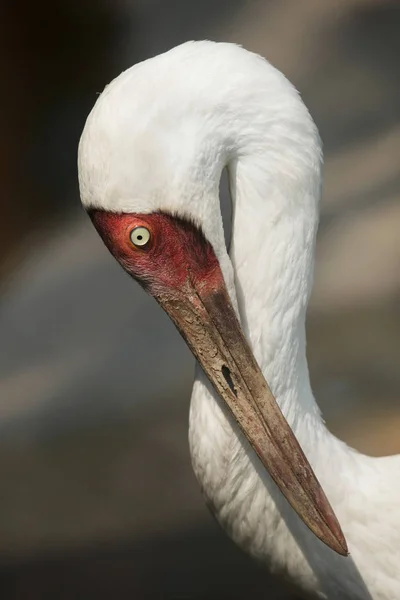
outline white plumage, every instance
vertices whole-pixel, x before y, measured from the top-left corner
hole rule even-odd
[[[110,211],[145,213],[167,211],[197,222],[211,243],[222,268],[226,285],[256,358],[282,410],[319,479],[335,511],[348,542],[350,557],[338,556],[311,533],[281,495],[201,370],[198,367],[191,400],[189,436],[193,467],[206,498],[220,522],[234,541],[275,573],[293,582],[308,598],[395,600],[400,597],[400,457],[372,458],[358,453],[334,437],[325,427],[311,390],[306,359],[305,316],[311,288],[321,182],[321,146],[317,130],[296,89],[269,62],[235,45],[206,42],[189,42],[125,71],[105,89],[88,118],[79,146],[79,179],[83,205]],[[228,167],[234,211],[230,255],[225,248],[218,192],[222,168]]]

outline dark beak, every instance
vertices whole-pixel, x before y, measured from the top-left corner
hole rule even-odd
[[[348,555],[347,544],[337,519],[313,471],[293,433],[285,419],[250,349],[231,303],[225,284],[220,282],[213,286],[202,286],[200,282],[192,282],[189,277],[183,289],[177,295],[155,294],[156,299],[169,315],[184,338],[217,392],[225,402],[250,444],[286,499],[304,522],[320,540],[341,555]]]

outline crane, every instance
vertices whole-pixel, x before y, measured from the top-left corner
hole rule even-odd
[[[102,240],[124,269],[149,292],[170,316],[197,359],[189,419],[189,442],[193,468],[208,505],[231,539],[272,572],[295,586],[304,597],[334,600],[394,600],[400,598],[400,456],[373,458],[359,453],[328,432],[311,389],[306,358],[305,318],[312,282],[321,185],[322,150],[318,131],[296,88],[265,59],[234,44],[190,41],[127,69],[103,90],[86,122],[77,153],[81,200]],[[219,181],[224,167],[228,169],[233,209],[232,236],[229,254],[225,246],[219,198]]]

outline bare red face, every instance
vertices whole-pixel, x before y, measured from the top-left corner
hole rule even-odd
[[[150,293],[156,297],[159,293],[182,289],[188,278],[204,286],[216,284],[216,280],[222,281],[222,275],[218,261],[210,244],[199,229],[189,222],[166,214],[156,213],[143,215],[137,214],[118,214],[92,209],[89,214],[97,230],[110,251],[127,272],[135,278]],[[142,231],[142,227],[149,232],[149,239],[135,239]]]
[[[176,325],[219,395],[223,399],[256,453],[293,508],[316,535],[332,548],[343,555],[347,553],[346,541],[330,505],[296,439],[269,388],[246,340],[230,300],[219,264],[212,247],[198,228],[182,219],[163,214],[118,214],[95,210],[90,210],[91,219],[107,247],[128,273],[138,280],[148,292],[154,296]]]

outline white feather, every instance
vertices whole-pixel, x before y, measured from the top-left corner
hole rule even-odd
[[[321,182],[321,145],[316,127],[294,87],[265,60],[237,46],[204,42],[189,42],[125,71],[104,90],[87,120],[79,148],[79,179],[83,205],[113,211],[147,213],[166,209],[199,222],[218,256],[230,294],[254,353],[277,400],[316,473],[341,523],[352,556],[341,558],[315,538],[284,500],[202,373],[198,369],[191,400],[189,436],[193,467],[205,496],[218,519],[236,543],[276,573],[288,579],[311,598],[394,600],[400,597],[400,456],[377,459],[361,455],[331,435],[325,426],[311,391],[306,358],[305,315],[311,288]],[[225,249],[218,193],[220,174],[226,165],[229,171],[234,211],[232,241],[229,257]]]

